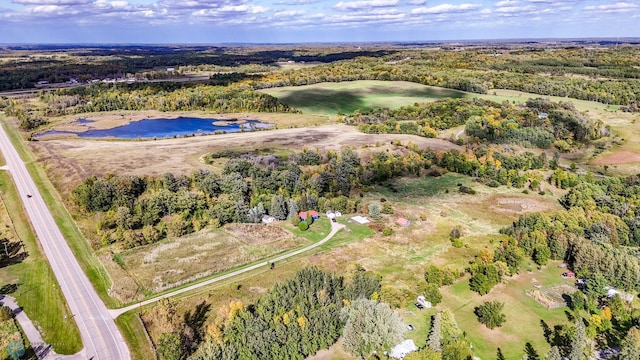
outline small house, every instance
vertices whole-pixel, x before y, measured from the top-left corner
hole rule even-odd
[[[538,118],[541,120],[547,119],[548,117],[548,113],[540,112],[538,114]]]
[[[410,225],[410,221],[408,219],[402,218],[398,218],[396,221],[397,224],[401,226],[406,227]]]
[[[262,218],[262,222],[266,224],[272,223],[273,222],[277,220],[272,216],[266,215],[265,215]]]
[[[311,210],[307,212],[299,212],[298,216],[302,222],[306,222],[309,217],[314,220],[314,221],[319,219],[319,217],[320,217],[318,212],[313,210]]]
[[[331,220],[335,219],[336,216],[334,211],[332,210],[328,210],[326,213],[327,218],[331,219]]]

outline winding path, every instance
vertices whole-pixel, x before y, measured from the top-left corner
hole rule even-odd
[[[146,300],[124,308],[109,310],[113,318],[117,318],[120,315],[131,310],[147,305],[151,304],[165,298],[171,297],[180,294],[227,279],[231,278],[236,276],[276,262],[281,261],[319,247],[331,239],[340,229],[345,228],[345,226],[336,222],[331,221],[331,231],[326,237],[319,241],[306,247],[291,252],[253,265],[248,267],[237,270],[190,286],[173,291],[151,299]]]
[[[130,359],[129,350],[111,315],[83,271],[57,225],[39,192],[24,163],[10,141],[3,127],[0,124],[0,149],[6,161],[6,168],[10,172],[33,228],[54,273],[80,331],[84,347],[75,357],[83,359],[106,360],[125,360]]]

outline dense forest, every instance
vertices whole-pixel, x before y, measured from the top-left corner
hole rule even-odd
[[[315,83],[360,80],[401,80],[477,93],[486,93],[494,89],[511,89],[543,95],[551,95],[596,101],[608,104],[628,105],[639,101],[640,87],[640,71],[636,65],[640,56],[638,48],[630,46],[615,49],[604,47],[594,49],[577,47],[547,49],[514,44],[500,49],[472,48],[464,49],[447,47],[435,48],[429,47],[408,49],[400,45],[390,45],[385,50],[375,47],[356,49],[349,47],[305,47],[293,49],[282,49],[241,47],[237,48],[204,48],[200,47],[180,49],[156,48],[94,49],[77,49],[65,55],[55,52],[48,55],[30,55],[22,49],[21,56],[0,62],[0,90],[32,87],[37,81],[66,82],[72,78],[79,81],[109,78],[149,79],[179,77],[186,72],[197,74],[203,72],[264,74],[257,78],[238,77],[240,81],[255,89],[293,85],[306,85]],[[283,61],[319,63],[323,65],[282,71],[278,64]],[[167,66],[175,70],[168,73]]]

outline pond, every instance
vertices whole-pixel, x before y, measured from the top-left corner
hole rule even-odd
[[[91,129],[92,120],[80,119],[76,120],[75,124],[87,126],[89,130],[75,132],[54,130],[45,132],[36,136],[37,139],[48,135],[67,134],[74,134],[82,138],[105,138],[110,137],[126,139],[148,138],[163,138],[167,137],[212,134],[218,132],[232,132],[249,131],[267,128],[274,124],[264,123],[257,120],[235,121],[212,119],[182,117],[161,119],[146,119],[129,123],[125,125],[109,129]]]

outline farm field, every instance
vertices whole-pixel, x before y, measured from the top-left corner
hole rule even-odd
[[[306,114],[315,114],[334,115],[340,113],[351,113],[357,110],[368,111],[378,107],[396,108],[418,102],[434,101],[446,97],[466,97],[471,94],[460,91],[418,84],[409,82],[399,81],[361,80],[357,81],[332,83],[321,83],[312,85],[284,87],[260,90],[277,98],[284,103],[301,111]]]

